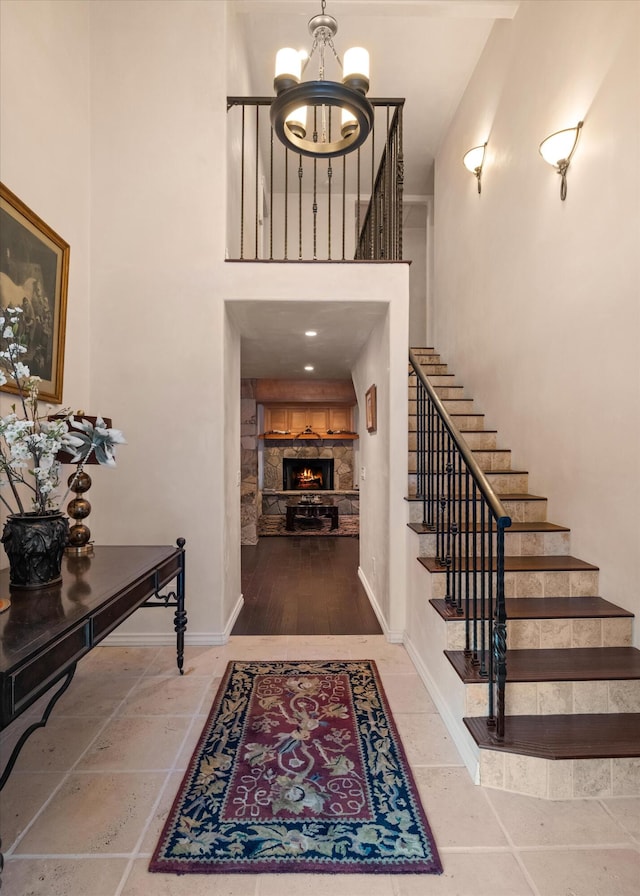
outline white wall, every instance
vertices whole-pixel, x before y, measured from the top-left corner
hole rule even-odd
[[[360,356],[352,373],[359,407],[358,422],[358,465],[367,467],[367,480],[359,482],[361,515],[360,564],[365,586],[381,614],[383,627],[391,639],[400,640],[404,629],[406,588],[406,560],[405,556],[407,467],[407,342],[409,297],[408,264],[341,264],[322,266],[322,276],[305,282],[305,297],[309,302],[350,301],[356,315],[358,302],[380,302],[381,316]],[[294,265],[273,263],[261,266],[257,277],[255,264],[231,264],[226,266],[222,292],[228,302],[252,300],[299,302],[299,269]],[[364,394],[373,382],[378,388],[378,431],[372,435],[365,430]],[[225,385],[225,390],[238,388],[239,380]]]
[[[434,338],[436,346],[497,428],[503,445],[514,450],[514,467],[530,470],[530,491],[549,496],[549,518],[572,528],[572,553],[601,567],[601,595],[640,614],[640,528],[637,521],[640,502],[640,241],[639,159],[640,73],[639,4],[635,2],[564,2],[523,2],[514,20],[496,24],[437,158],[435,191],[436,265]],[[550,133],[583,120],[586,124],[568,174],[568,197],[559,201],[559,176],[538,156],[538,144]],[[488,140],[481,195],[459,161],[467,148]],[[640,645],[640,627],[635,627],[635,643]]]
[[[225,441],[239,436],[225,433],[225,404],[221,386],[227,364],[233,368],[233,339],[225,335],[224,301],[219,286],[224,261],[226,193],[224,151],[226,112],[224,45],[226,4],[185,0],[156,3],[95,0],[89,5],[91,26],[92,106],[91,398],[125,433],[129,444],[119,452],[118,470],[106,472],[95,485],[94,513],[101,521],[99,540],[108,543],[173,543],[179,535],[187,539],[188,636],[205,640],[218,636],[239,594],[226,596],[226,588],[239,588],[238,577],[225,578],[229,555],[225,547]],[[134,615],[118,633],[155,632],[166,638],[169,626],[162,614],[145,611]]]
[[[70,245],[70,267],[68,292],[63,402],[76,408],[89,408],[89,383],[87,375],[89,354],[89,304],[90,282],[89,259],[89,80],[88,9],[83,0],[75,0],[62,4],[49,0],[33,0],[29,3],[2,0],[0,6],[0,180]],[[16,398],[2,393],[0,397],[0,413],[6,414]],[[7,566],[4,551],[0,551],[0,565]]]

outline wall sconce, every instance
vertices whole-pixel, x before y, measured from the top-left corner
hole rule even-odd
[[[583,121],[580,121],[577,126],[561,130],[549,136],[540,144],[539,151],[545,161],[555,168],[561,177],[560,199],[565,201],[567,189],[566,182],[566,173],[577,144]]]
[[[482,170],[487,142],[471,149],[463,156],[463,163],[468,170],[476,176],[477,182],[478,193],[481,194],[481,178]]]

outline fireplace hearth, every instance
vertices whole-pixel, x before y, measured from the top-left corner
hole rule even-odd
[[[332,490],[333,484],[334,462],[333,458],[301,458],[297,459],[283,458],[283,489],[289,491]]]

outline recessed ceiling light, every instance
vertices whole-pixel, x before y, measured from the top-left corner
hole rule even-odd
[[[313,330],[307,330],[306,332],[305,330],[305,335],[309,337],[312,337],[317,335],[317,331]]]
[[[305,368],[303,368],[307,371],[312,371],[314,370],[314,366],[312,365],[305,365]]]

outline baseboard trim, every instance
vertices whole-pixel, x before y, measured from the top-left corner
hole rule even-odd
[[[439,713],[475,784],[480,784],[480,774],[479,755],[474,752],[470,736],[461,719],[457,719],[451,711],[447,702],[422,660],[415,646],[405,631],[404,645],[415,667],[418,674],[433,700]]]
[[[165,632],[122,632],[114,631],[100,643],[104,646],[139,647],[150,647],[175,646],[176,642],[175,633],[169,631]],[[244,604],[244,597],[240,595],[222,632],[189,632],[188,627],[185,633],[185,646],[223,646],[229,641],[233,627]]]
[[[358,566],[358,576],[362,584],[379,623],[388,642],[402,644],[404,639],[404,633],[401,631],[394,631],[389,628],[383,613],[378,603],[372,588],[371,587],[362,568]]]

